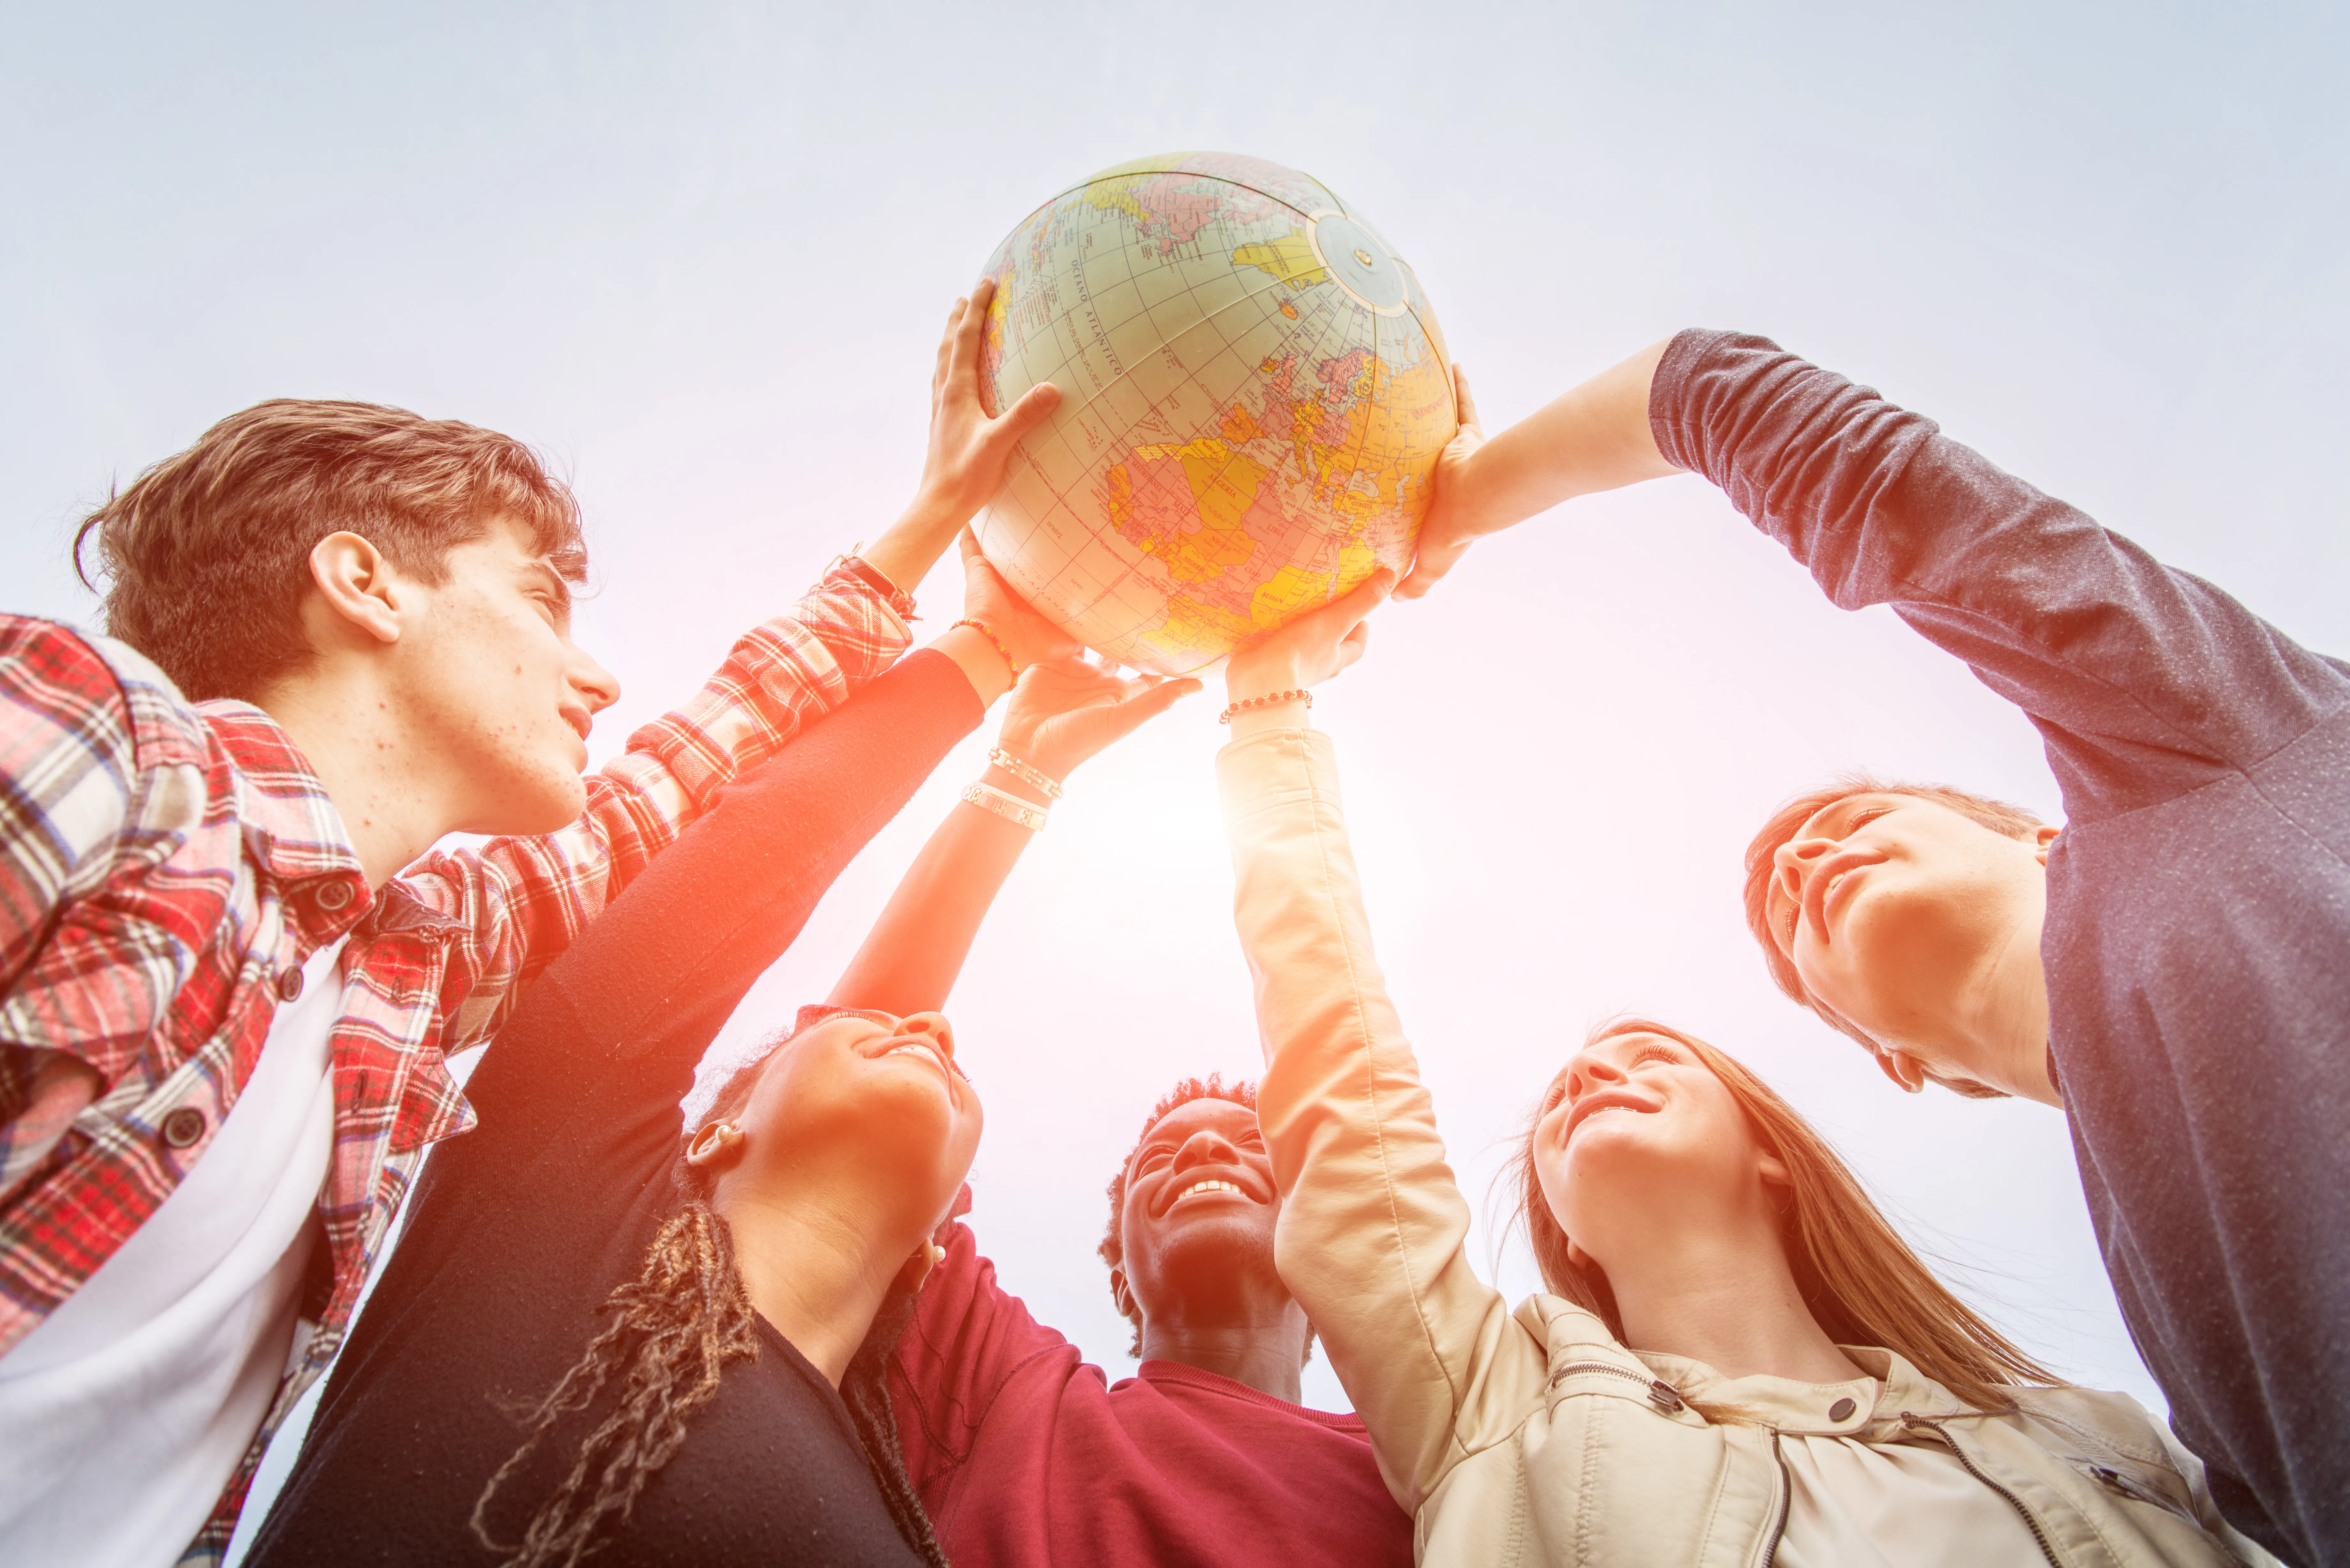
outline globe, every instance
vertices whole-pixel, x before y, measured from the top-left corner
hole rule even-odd
[[[1095,174],[1038,207],[999,245],[985,271],[997,284],[987,323],[981,386],[994,411],[1048,379],[1063,395],[1057,410],[1023,439],[977,534],[984,555],[1028,601],[1088,647],[1127,667],[1173,675],[1212,668],[1243,641],[1350,590],[1380,566],[1408,566],[1438,454],[1458,429],[1451,378],[1440,330],[1413,272],[1367,219],[1317,181],[1280,165],[1234,153],[1189,152],[1139,160]]]

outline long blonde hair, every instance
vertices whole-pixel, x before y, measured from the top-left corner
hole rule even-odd
[[[1781,1204],[1783,1238],[1795,1281],[1815,1321],[1835,1343],[1889,1349],[1975,1409],[2011,1408],[2013,1387],[2061,1386],[2061,1381],[1954,1295],[1904,1241],[1833,1148],[1784,1099],[1735,1059],[1689,1033],[1647,1019],[1618,1018],[1596,1028],[1586,1047],[1631,1032],[1660,1034],[1687,1047],[1729,1089],[1763,1147],[1785,1165],[1790,1183]],[[1608,1282],[1596,1265],[1571,1261],[1568,1237],[1542,1192],[1534,1155],[1536,1113],[1506,1170],[1546,1289],[1598,1314],[1620,1341],[1624,1330]]]

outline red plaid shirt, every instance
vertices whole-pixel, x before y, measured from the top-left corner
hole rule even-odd
[[[0,1355],[18,1341],[112,1255],[203,1156],[255,1066],[276,1005],[313,950],[349,933],[340,961],[342,1009],[332,1040],[337,1142],[318,1210],[326,1243],[302,1312],[317,1324],[193,1557],[224,1549],[259,1452],[294,1402],[331,1361],[424,1147],[473,1124],[445,1057],[489,1038],[527,982],[730,783],[887,668],[908,645],[911,602],[854,560],[837,564],[794,610],[749,632],[690,703],[631,735],[626,753],[588,779],[586,815],[562,831],[431,855],[371,896],[333,805],[285,732],[256,707],[230,701],[189,704],[156,668],[124,646],[45,620],[0,615]],[[99,1097],[73,1115],[80,1097],[70,1061],[96,1070]]]

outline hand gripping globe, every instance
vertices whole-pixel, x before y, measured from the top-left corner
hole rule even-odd
[[[1408,567],[1437,457],[1459,426],[1441,332],[1415,276],[1375,228],[1318,182],[1272,162],[1229,153],[1180,153],[1138,161],[1092,176],[1037,209],[1002,243],[986,268],[997,284],[987,324],[981,384],[996,412],[1044,380],[1061,390],[1060,406],[1022,441],[977,535],[985,556],[1027,600],[1087,646],[1123,665],[1175,676],[1213,667],[1244,640],[1348,591],[1381,566]]]

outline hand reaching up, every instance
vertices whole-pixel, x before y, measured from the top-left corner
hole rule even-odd
[[[1383,566],[1360,586],[1328,605],[1301,616],[1232,655],[1226,668],[1226,684],[1232,701],[1265,697],[1283,691],[1308,689],[1334,676],[1357,660],[1367,648],[1367,617],[1395,590],[1396,574]]]
[[[863,557],[903,589],[912,591],[957,532],[991,500],[1001,485],[1013,446],[1057,406],[1061,393],[1049,383],[1039,383],[998,417],[987,414],[981,382],[983,333],[996,284],[983,278],[968,297],[954,301],[934,360],[928,447],[918,494],[900,519]]]
[[[1036,663],[1024,670],[1008,705],[999,741],[1000,747],[1056,780],[1202,686],[1199,680],[1143,675],[1125,680],[1081,658],[1065,655]]]
[[[965,574],[964,618],[983,622],[1003,644],[1013,660],[1023,669],[1050,659],[1077,657],[1084,649],[1074,637],[1039,614],[1019,596],[984,557],[972,533],[966,527],[960,535],[959,545]]]
[[[1420,525],[1414,565],[1397,590],[1397,597],[1413,598],[1422,596],[1447,574],[1477,538],[1492,530],[1489,520],[1482,515],[1471,478],[1473,456],[1486,442],[1463,369],[1455,363],[1453,376],[1459,426],[1456,435],[1440,453],[1431,478],[1431,502]]]

